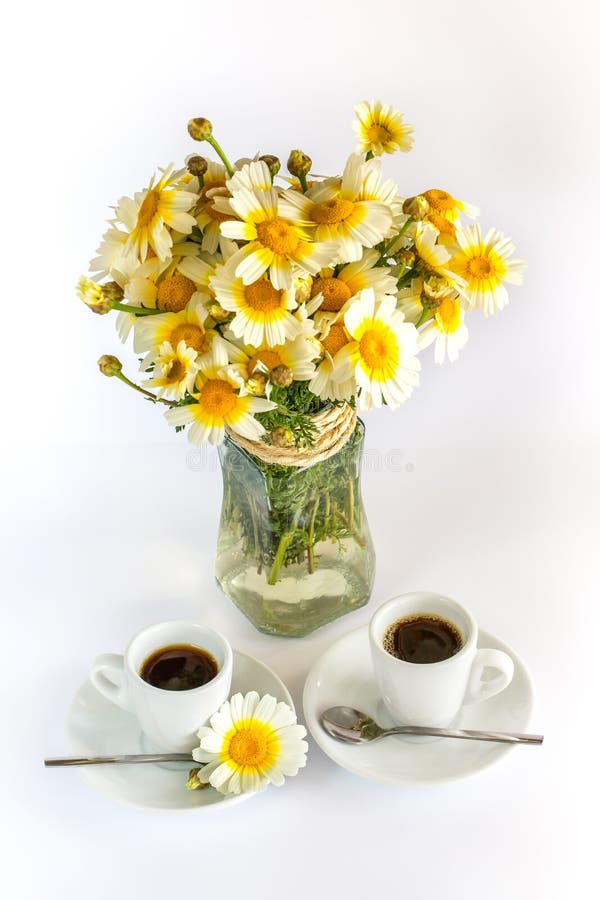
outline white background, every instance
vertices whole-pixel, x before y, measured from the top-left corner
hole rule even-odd
[[[3,498],[0,817],[7,897],[39,900],[185,896],[383,896],[430,898],[575,897],[596,870],[591,814],[597,815],[598,465],[598,120],[598,17],[592,2],[436,0],[421,4],[376,0],[354,7],[348,2],[106,2],[29,4],[3,14],[2,244]],[[111,202],[144,186],[156,165],[181,160],[196,148],[186,134],[188,117],[206,115],[231,157],[303,147],[319,172],[338,172],[353,146],[352,106],[375,96],[401,108],[417,130],[414,151],[384,160],[405,195],[438,186],[482,207],[482,223],[509,232],[529,264],[525,287],[512,289],[509,309],[493,319],[469,317],[471,339],[455,366],[438,367],[424,358],[422,385],[402,410],[368,415],[368,448],[394,454],[399,465],[365,473],[363,487],[378,553],[378,573],[371,605],[299,642],[260,636],[216,590],[211,573],[221,487],[213,453],[190,457],[185,439],[170,432],[157,409],[98,373],[94,362],[102,352],[119,352],[133,376],[134,355],[120,348],[109,318],[92,317],[74,298],[74,284],[95,252]],[[75,771],[43,771],[41,758],[66,752],[63,729],[67,709],[95,654],[121,649],[133,632],[155,620],[184,616],[213,623],[240,649],[262,658],[286,681],[299,708],[303,681],[313,661],[336,638],[368,619],[376,605],[394,594],[417,589],[437,589],[469,605],[483,626],[513,646],[527,662],[536,683],[537,703],[531,729],[547,734],[543,749],[517,748],[502,764],[472,779],[428,790],[384,788],[340,771],[311,741],[308,766],[296,779],[220,816],[153,814],[120,806],[89,788]]]

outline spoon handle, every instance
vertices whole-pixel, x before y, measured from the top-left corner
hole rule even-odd
[[[44,766],[49,767],[107,764],[151,763],[156,762],[187,761],[192,763],[193,759],[192,754],[180,753],[158,753],[156,754],[137,754],[110,756],[84,757],[70,757],[48,758],[44,759]]]
[[[518,733],[471,730],[460,730],[419,726],[399,726],[387,730],[381,735],[394,734],[426,735],[457,738],[462,739],[498,742],[516,744],[541,744],[544,739],[543,735]]]

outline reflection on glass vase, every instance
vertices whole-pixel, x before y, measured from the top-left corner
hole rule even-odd
[[[219,449],[223,478],[223,500],[216,558],[216,578],[223,591],[260,631],[268,634],[299,637],[367,603],[372,589],[375,567],[375,555],[360,492],[360,462],[365,426],[358,419],[356,428],[341,449],[326,459],[304,468],[263,462],[227,437]]]

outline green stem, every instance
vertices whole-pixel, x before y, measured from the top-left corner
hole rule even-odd
[[[254,541],[254,553],[258,561],[258,565],[257,574],[261,575],[262,567],[262,561],[261,552],[255,506],[253,498],[249,495],[249,505],[252,522]]]
[[[366,153],[365,160],[368,161],[374,157],[374,153],[370,150]]]
[[[211,135],[210,137],[205,140],[210,144],[221,159],[228,173],[229,177],[232,177],[234,173],[234,170],[223,150],[215,138]]]
[[[165,311],[158,309],[151,309],[143,307],[137,307],[118,302],[112,302],[112,309],[132,314],[137,316],[154,315],[163,313]]]
[[[303,194],[304,192],[305,194],[308,189],[306,175],[302,174],[298,174],[298,178],[302,188]]]
[[[410,217],[404,224],[396,236],[394,236],[386,247],[384,247],[383,254],[389,256],[392,248],[402,237],[412,223],[414,221]]]
[[[171,407],[177,406],[177,403],[158,397],[154,394],[137,385],[129,379],[121,372],[116,374],[117,378],[138,392],[151,399],[155,402],[159,402]]]
[[[287,549],[293,537],[294,531],[296,530],[300,516],[302,512],[302,506],[299,505],[294,515],[290,529],[281,536],[278,547],[268,579],[268,584],[273,585],[276,583],[280,568],[283,563]]]
[[[424,308],[418,320],[415,324],[415,328],[419,328],[430,316],[430,311]]]
[[[314,561],[314,535],[316,515],[320,504],[320,498],[318,495],[315,502],[309,526],[308,539],[308,570],[310,574],[313,574],[315,570]]]
[[[353,529],[354,527],[354,509],[355,505],[354,500],[354,485],[352,480],[350,480],[348,486],[348,519],[350,524]]]

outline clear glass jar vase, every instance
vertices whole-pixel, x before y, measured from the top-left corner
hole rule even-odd
[[[299,637],[367,603],[372,589],[375,567],[375,555],[361,496],[360,483],[360,464],[365,428],[358,419],[354,432],[338,452],[326,459],[306,468],[265,463],[243,449],[228,436],[219,448],[223,479],[223,498],[215,572],[217,581],[226,595],[261,632],[275,635]]]

